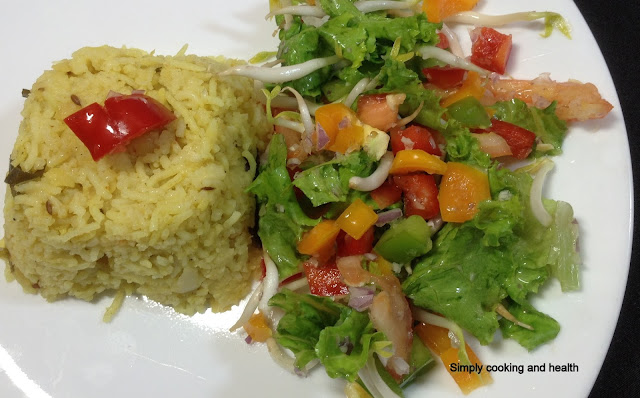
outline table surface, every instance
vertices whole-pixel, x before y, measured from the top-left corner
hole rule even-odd
[[[640,41],[640,31],[637,26],[636,18],[640,13],[640,4],[634,1],[622,0],[612,0],[605,2],[590,0],[574,0],[590,27],[607,63],[618,93],[628,133],[632,158],[635,192],[635,214],[639,216],[638,205],[638,177],[640,171],[638,167],[640,140],[640,112],[637,105],[640,101],[639,86],[636,79],[640,72],[640,63],[637,58],[637,45]],[[612,397],[640,397],[640,341],[637,329],[640,324],[640,271],[638,267],[640,262],[637,243],[639,238],[636,221],[634,225],[634,247],[625,297],[617,327],[605,361],[589,398]]]

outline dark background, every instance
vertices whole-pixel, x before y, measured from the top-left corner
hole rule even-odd
[[[640,170],[637,166],[640,129],[640,59],[640,3],[636,0],[574,0],[590,27],[603,54],[614,81],[621,104],[631,148],[635,190],[638,191],[638,177]],[[589,398],[612,397],[640,397],[640,320],[640,274],[637,244],[639,236],[636,223],[634,223],[634,247],[626,292],[618,324],[605,361]],[[636,216],[640,215],[636,205]]]

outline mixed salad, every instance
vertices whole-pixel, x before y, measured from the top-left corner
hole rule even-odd
[[[254,65],[236,67],[225,73],[249,76],[264,82],[265,110],[275,132],[259,164],[257,177],[247,190],[255,194],[259,204],[257,233],[264,249],[263,276],[234,329],[245,327],[248,342],[265,342],[276,362],[299,376],[320,363],[330,377],[347,380],[347,396],[402,397],[402,389],[423,372],[441,361],[465,394],[492,381],[488,373],[455,372],[457,365],[480,365],[480,360],[465,342],[464,330],[484,345],[491,343],[497,332],[531,350],[554,339],[561,328],[556,320],[534,308],[529,300],[548,279],[557,277],[564,292],[579,289],[578,227],[570,204],[541,197],[545,176],[553,167],[552,156],[560,154],[569,121],[604,117],[611,108],[591,84],[552,81],[546,74],[532,80],[516,80],[504,77],[512,46],[512,37],[493,28],[509,23],[542,19],[545,29],[541,36],[549,36],[554,28],[569,37],[569,27],[560,15],[550,12],[529,12],[498,16],[483,15],[472,11],[477,0],[375,1],[330,0],[270,1],[280,41],[277,51],[257,54]],[[473,24],[471,53],[466,55],[450,24]]]

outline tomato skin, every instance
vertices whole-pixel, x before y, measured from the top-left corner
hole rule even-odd
[[[397,185],[393,182],[393,178],[388,178],[381,186],[370,192],[372,198],[376,203],[381,210],[401,200],[402,196],[402,190],[396,186]]]
[[[495,133],[501,136],[506,141],[510,148],[512,153],[512,156],[517,159],[524,159],[528,157],[532,150],[536,137],[535,133],[513,124],[499,120],[493,119],[492,124],[487,130]]]
[[[474,30],[475,39],[472,44],[472,52],[470,61],[476,65],[486,69],[501,74],[505,74],[506,66],[512,47],[512,36],[503,34],[491,28],[483,27]]]
[[[317,267],[309,263],[305,262],[303,265],[304,271],[307,276],[308,281],[311,294],[319,296],[328,296],[345,295],[349,293],[348,287],[344,283],[340,272],[335,263],[332,263]]]
[[[439,42],[436,45],[436,47],[443,49],[448,49],[450,46],[447,36],[441,32],[438,32],[437,34],[439,38]]]
[[[85,145],[93,158],[96,162],[104,156],[117,150],[133,139],[144,134],[149,131],[160,128],[176,119],[174,114],[158,101],[143,94],[133,94],[111,97],[106,100],[104,107],[95,102],[63,119],[67,125]]]
[[[374,232],[374,227],[370,227],[360,239],[355,239],[343,231],[340,232],[337,239],[337,257],[343,257],[355,255],[360,255],[369,253],[373,250]]]
[[[436,156],[441,156],[442,153],[430,129],[419,125],[413,125],[403,130],[393,129],[390,133],[390,140],[393,153],[395,156],[400,150],[413,149],[419,149]],[[413,142],[413,148],[407,148],[404,141],[408,140],[407,139]]]
[[[461,86],[465,78],[467,71],[463,69],[449,66],[445,66],[443,67],[438,67],[424,68],[422,72],[429,82],[441,89],[450,89],[456,87]]]
[[[413,173],[415,174],[397,175],[393,177],[396,185],[402,189],[404,196],[404,213],[405,217],[416,215],[420,216],[426,220],[436,217],[440,211],[440,207],[438,199],[438,189],[434,178],[432,175],[421,173]]]

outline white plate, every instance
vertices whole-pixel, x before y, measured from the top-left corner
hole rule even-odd
[[[175,314],[172,310],[144,300],[129,299],[111,324],[100,321],[109,299],[88,303],[70,299],[48,304],[40,296],[26,295],[16,283],[9,284],[0,278],[0,397],[63,397],[172,396],[202,397],[235,396],[325,397],[342,395],[343,382],[329,379],[321,369],[305,380],[286,373],[271,361],[263,345],[247,345],[241,335],[225,332],[237,317],[238,309],[221,315],[205,314],[190,318]],[[530,353],[513,343],[498,339],[489,348],[472,344],[485,364],[546,364],[547,372],[494,372],[494,385],[474,392],[472,396],[546,396],[586,397],[596,378],[612,336],[623,297],[630,258],[632,216],[631,169],[626,132],[616,92],[602,56],[580,13],[571,1],[542,0],[534,2],[538,10],[555,10],[568,18],[573,27],[573,41],[555,32],[549,39],[541,39],[537,22],[501,29],[512,34],[515,45],[507,72],[519,78],[531,78],[548,71],[556,80],[576,79],[594,83],[615,108],[606,119],[573,125],[546,190],[547,196],[572,203],[582,231],[580,245],[584,261],[581,292],[561,294],[557,283],[553,283],[534,300],[537,307],[561,322],[562,330],[554,342]],[[168,55],[176,52],[187,42],[190,52],[202,55],[220,54],[246,59],[259,51],[275,49],[274,25],[263,18],[267,11],[267,0],[219,1],[191,0],[187,2],[116,0],[102,2],[33,0],[28,2],[6,2],[0,15],[1,58],[0,91],[0,174],[4,175],[19,123],[22,105],[21,90],[29,87],[53,61],[69,57],[74,50],[84,46],[107,44],[136,47]],[[407,392],[406,396],[462,396],[443,368],[438,368]],[[528,10],[532,3],[524,0],[495,0],[481,3],[483,11],[498,13]],[[577,373],[549,373],[549,364],[577,364]]]

